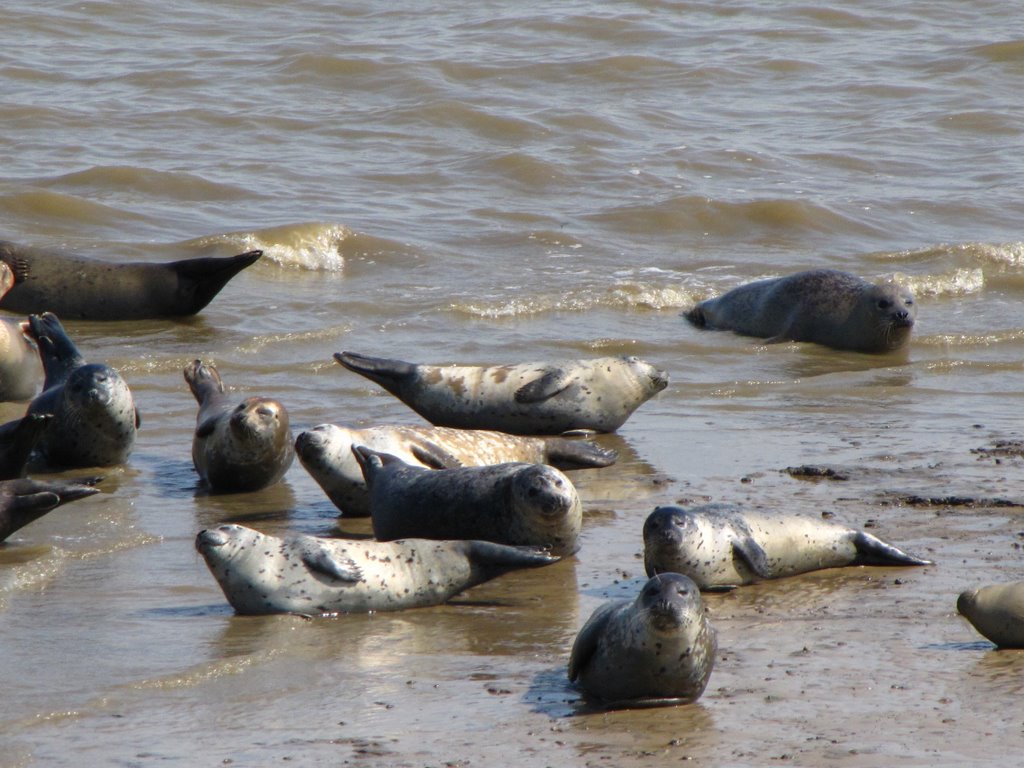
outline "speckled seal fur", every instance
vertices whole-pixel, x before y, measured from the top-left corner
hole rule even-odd
[[[0,481],[0,542],[4,541],[13,533],[61,505],[73,501],[95,494],[100,491],[92,485],[100,478],[92,478],[82,481],[39,480],[23,478]]]
[[[716,632],[708,621],[699,590],[692,580],[679,574],[665,573],[649,579],[634,600],[613,600],[599,607],[580,630],[572,647],[568,668],[569,680],[577,682],[587,697],[608,708],[675,705],[693,702],[703,693],[714,666],[717,644]]]
[[[979,633],[1001,648],[1024,648],[1024,581],[1018,581],[1001,584],[990,585],[962,592],[957,599],[957,609]]]
[[[681,573],[691,578],[701,589],[725,588],[827,568],[855,565],[882,565],[895,566],[928,565],[932,562],[910,555],[870,534],[824,519],[787,514],[776,514],[742,510],[736,507],[712,504],[688,509],[677,506],[659,506],[648,516],[643,529],[645,567],[648,575],[666,572]]]
[[[554,437],[536,437],[520,436],[486,430],[467,430],[443,427],[407,426],[379,426],[357,429],[334,424],[321,424],[297,435],[295,447],[301,463],[339,510],[347,516],[368,516],[370,512],[368,493],[362,471],[352,451],[353,445],[363,445],[375,451],[390,454],[409,464],[437,469],[487,465],[511,462],[546,463],[561,469],[607,466],[615,462],[616,452],[585,440]]]
[[[668,375],[636,357],[609,357],[553,363],[526,363],[493,367],[421,365],[343,352],[333,355],[341,365],[372,380],[396,396],[433,425],[462,428],[496,430],[514,434],[551,435],[576,430],[611,432],[619,428],[637,408],[667,386]]]
[[[239,525],[224,525],[198,533],[196,545],[232,607],[242,614],[292,613],[309,614],[393,611],[441,604],[466,589],[515,569],[537,567],[556,562],[558,558],[540,550],[504,546],[484,541],[454,541],[410,540],[387,542],[341,539],[325,539],[302,535],[286,538],[272,537]]]

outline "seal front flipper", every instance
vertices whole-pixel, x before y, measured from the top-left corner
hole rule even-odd
[[[748,569],[757,576],[763,579],[771,579],[772,575],[767,554],[763,548],[752,538],[744,535],[733,540],[732,545],[732,550],[735,557],[743,562]]]
[[[413,445],[409,448],[413,456],[425,466],[434,469],[449,469],[463,467],[464,463],[432,441],[426,441],[422,443]]]
[[[358,583],[362,577],[362,572],[353,559],[339,557],[324,547],[322,543],[314,539],[304,543],[301,556],[302,561],[310,571],[325,577],[333,581],[339,581],[345,583]]]
[[[903,551],[879,539],[871,534],[859,530],[854,537],[853,542],[857,552],[856,564],[877,565],[912,566],[934,565],[933,561],[918,558]]]
[[[618,607],[618,602],[608,602],[599,607],[591,616],[578,633],[570,653],[568,668],[568,676],[570,681],[575,682],[584,668],[588,665],[598,647],[598,640],[603,633],[609,617]]]
[[[334,359],[345,368],[364,376],[388,389],[405,380],[412,378],[416,372],[416,365],[404,361],[372,357],[344,351],[333,355]]]
[[[614,449],[606,449],[592,442],[554,438],[547,438],[546,442],[547,454],[547,462],[560,469],[606,467],[615,463],[618,455]]]
[[[515,402],[524,404],[542,402],[553,397],[568,388],[572,382],[572,378],[562,370],[551,370],[546,372],[541,376],[520,387],[514,394]]]

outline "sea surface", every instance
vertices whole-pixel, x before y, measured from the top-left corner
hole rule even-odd
[[[263,249],[264,258],[235,278],[198,317],[176,320],[65,323],[85,357],[115,365],[132,387],[143,422],[128,464],[104,471],[103,493],[52,512],[0,544],[0,766],[301,765],[357,766],[1002,765],[1024,749],[1024,655],[992,649],[954,610],[960,589],[1023,578],[1024,430],[1024,16],[1017,2],[761,2],[370,3],[365,1],[8,2],[0,10],[0,239],[115,261],[163,261]],[[199,530],[231,520],[272,534],[367,535],[366,520],[344,520],[297,461],[281,484],[257,493],[215,496],[200,488],[189,455],[197,408],[181,373],[193,358],[215,363],[232,393],[275,397],[287,406],[295,435],[317,424],[423,423],[408,407],[331,359],[340,350],[426,363],[494,364],[635,354],[669,371],[672,383],[601,444],[620,451],[615,467],[571,473],[587,509],[580,553],[541,570],[508,574],[434,609],[337,618],[236,617],[192,544]],[[603,713],[587,710],[564,673],[575,631],[606,598],[632,598],[643,582],[641,523],[655,505],[708,501],[837,518],[937,561],[925,569],[836,569],[705,597],[721,648],[706,694],[693,706]],[[920,308],[912,343],[903,353],[870,356],[694,329],[680,315],[695,302],[749,280],[827,266],[909,285]],[[785,471],[802,465],[833,468],[845,481]],[[26,404],[5,403],[0,420],[19,418]]]

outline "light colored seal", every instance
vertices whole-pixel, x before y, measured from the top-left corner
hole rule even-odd
[[[743,335],[765,338],[770,342],[790,340],[815,342],[836,349],[880,353],[898,349],[909,341],[916,316],[916,305],[909,291],[893,283],[874,284],[848,273],[826,269],[806,271],[783,277],[758,281],[740,286],[719,297],[703,301],[684,315],[700,328],[731,330]]]
[[[23,325],[21,321],[0,317],[0,401],[27,401],[33,397],[42,378],[39,355],[23,333]],[[0,260],[0,298],[13,287],[15,279],[13,270],[5,263]]]
[[[520,436],[486,430],[466,430],[443,427],[403,426],[380,426],[358,429],[332,424],[321,424],[298,435],[295,446],[300,462],[325,492],[338,509],[347,516],[368,516],[370,512],[368,493],[361,469],[352,451],[353,445],[363,445],[375,451],[395,456],[408,464],[438,469],[516,462],[543,463],[562,469],[609,466],[617,459],[615,451],[603,448],[590,441],[552,437],[536,437]]]
[[[561,471],[547,465],[516,462],[484,466],[434,470],[406,464],[396,457],[372,451],[364,446],[354,446],[353,451],[360,463],[369,489],[371,516],[374,535],[379,541],[414,537],[436,539],[480,539],[508,545],[524,545],[548,547],[557,554],[575,553],[582,522],[582,506],[574,485]]]
[[[493,430],[515,434],[542,435],[560,434],[575,430],[611,432],[619,428],[637,408],[667,386],[668,375],[636,357],[609,357],[553,363],[526,363],[493,367],[421,365],[343,352],[333,355],[341,365],[372,380],[393,394],[428,421],[438,426]]]
[[[193,436],[192,453],[195,470],[212,492],[237,492],[258,490],[278,482],[292,464],[295,455],[287,410],[279,401],[261,397],[247,397],[240,402],[226,394],[221,377],[215,366],[195,360],[184,368],[184,377],[199,405],[196,428]]]
[[[0,542],[5,541],[12,533],[34,521],[61,505],[100,492],[93,485],[99,478],[76,482],[54,481],[45,481],[30,479],[13,479],[0,481]]]
[[[293,613],[308,614],[392,611],[441,604],[462,591],[512,570],[541,566],[556,562],[558,558],[537,549],[510,547],[483,541],[433,541],[414,539],[390,542],[297,536],[286,538],[272,537],[239,525],[224,525],[198,533],[196,545],[233,608],[241,614]]]
[[[162,263],[105,261],[66,254],[61,252],[0,242],[0,258],[14,272],[15,284],[0,300],[0,308],[23,314],[52,312],[65,319],[120,320],[183,316],[195,314],[202,310],[235,275],[252,264],[263,254],[260,250],[229,257],[197,258]]]
[[[568,669],[569,680],[577,682],[588,698],[597,699],[606,707],[662,706],[694,702],[703,693],[713,668],[717,647],[716,631],[708,621],[698,587],[687,576],[665,572],[649,579],[634,600],[612,600],[597,608],[577,635],[571,651]]]
[[[648,516],[643,529],[645,569],[648,575],[674,571],[690,577],[701,589],[726,588],[822,569],[854,565],[877,565],[896,566],[929,565],[933,563],[908,554],[868,533],[826,520],[788,514],[770,514],[713,504],[691,508],[660,506]]]
[[[1002,584],[991,585],[962,592],[957,599],[957,611],[965,617],[978,632],[1001,648],[1024,648],[1024,580]]]
[[[43,391],[29,405],[28,414],[53,414],[53,420],[40,439],[38,448],[49,467],[109,466],[125,462],[134,445],[140,420],[130,389],[122,377],[111,367],[104,364],[88,364],[66,333],[57,317],[50,313],[29,316],[28,332],[37,344],[42,359],[45,376]]]

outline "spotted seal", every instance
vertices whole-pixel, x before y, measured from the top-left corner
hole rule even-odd
[[[872,283],[852,274],[830,269],[818,269],[741,285],[719,297],[701,302],[684,315],[690,322],[701,328],[731,330],[743,335],[765,338],[770,342],[790,340],[814,342],[834,349],[881,353],[899,349],[909,341],[917,310],[912,293],[893,283]]]
[[[49,481],[21,478],[0,481],[0,542],[5,541],[12,533],[34,521],[61,505],[98,493],[98,489],[93,487],[98,478],[75,482],[57,481]]]
[[[199,406],[192,446],[193,464],[201,478],[213,492],[253,491],[272,485],[281,479],[293,462],[295,454],[287,409],[279,402],[265,397],[248,397],[239,402],[226,394],[221,376],[214,365],[195,360],[184,368],[184,377]]]
[[[1024,580],[1010,583],[990,585],[962,592],[957,599],[957,609],[979,633],[1001,648],[1024,648]]]
[[[612,600],[597,608],[579,632],[572,647],[568,668],[569,680],[577,682],[587,697],[597,700],[607,707],[662,706],[694,702],[703,693],[713,668],[717,646],[716,631],[708,621],[698,587],[687,576],[664,572],[649,579],[634,600]]]
[[[537,549],[504,546],[484,541],[439,541],[416,539],[389,542],[343,539],[327,539],[302,535],[285,538],[271,537],[249,528],[231,524],[199,532],[195,544],[234,610],[241,614],[293,613],[308,614],[392,611],[441,604],[462,591],[512,570],[555,563],[559,558]]]
[[[911,566],[933,564],[929,561],[908,554],[868,533],[849,528],[839,523],[804,516],[747,511],[727,505],[713,504],[686,509],[678,506],[659,506],[646,519],[643,529],[645,569],[648,575],[665,572],[677,572],[690,577],[701,589],[725,588],[827,568],[855,565]]]
[[[668,375],[636,357],[608,357],[552,363],[526,363],[491,367],[422,365],[343,352],[333,355],[341,365],[377,383],[436,426],[493,430],[515,434],[548,435],[580,430],[611,432],[619,428],[637,408],[667,386]]]
[[[361,469],[352,451],[353,445],[363,445],[373,450],[395,456],[407,463],[437,469],[505,463],[509,462],[546,463],[561,469],[607,466],[615,462],[616,452],[589,441],[554,437],[533,437],[513,435],[487,430],[467,430],[444,427],[402,426],[378,426],[360,429],[333,424],[321,424],[297,435],[295,449],[301,463],[339,510],[347,516],[368,516],[370,512],[368,493]]]
[[[369,492],[373,532],[378,541],[413,537],[439,539],[481,539],[504,544],[544,546],[559,554],[575,553],[582,522],[582,506],[574,485],[561,471],[547,465],[514,462],[476,467],[434,470],[408,464],[395,457],[355,445],[353,451],[362,468]]]

